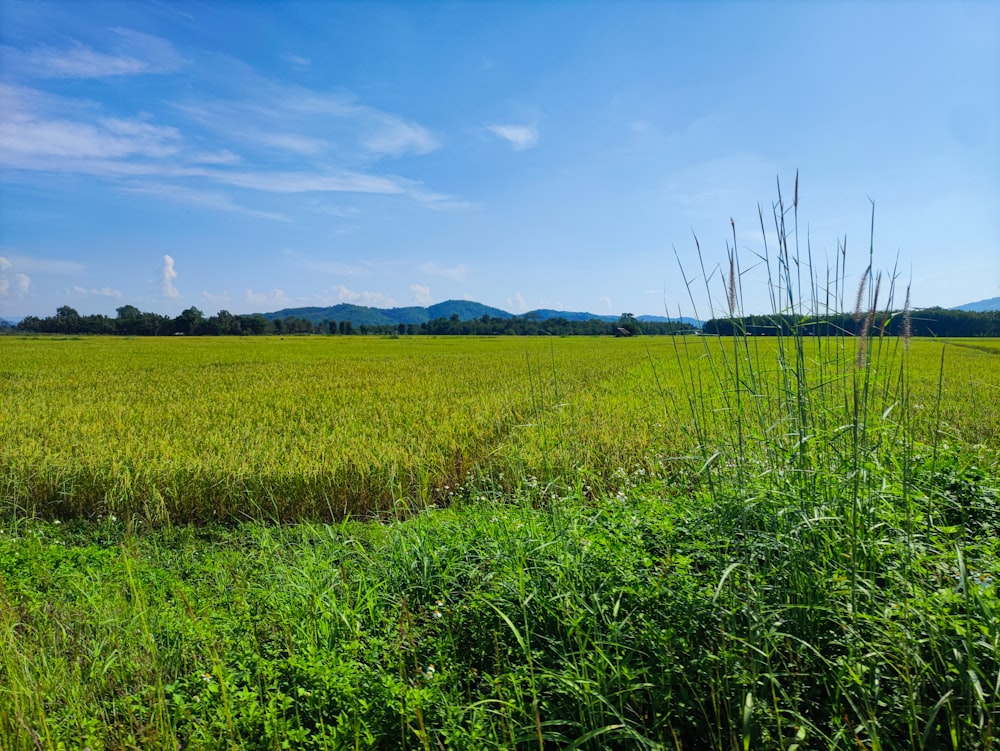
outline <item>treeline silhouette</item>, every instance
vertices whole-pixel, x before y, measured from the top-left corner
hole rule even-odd
[[[664,335],[699,331],[695,326],[680,322],[640,322],[627,312],[616,323],[598,320],[576,321],[559,318],[541,320],[530,316],[506,318],[484,316],[469,320],[460,320],[458,314],[417,324],[373,325],[331,320],[316,323],[297,317],[270,319],[261,314],[237,315],[224,310],[207,318],[198,308],[192,307],[173,318],[161,314],[144,312],[133,306],[118,307],[116,317],[101,315],[81,315],[69,306],[61,306],[53,317],[28,316],[18,323],[16,329],[21,332],[72,335],[168,336],[175,335],[211,336],[310,334],[339,335],[556,335]]]
[[[726,336],[745,333],[758,336],[790,335],[794,333],[822,336],[829,335],[859,335],[867,328],[866,334],[877,335],[932,337],[1000,337],[1000,311],[974,312],[935,308],[914,311],[907,317],[901,312],[877,312],[869,322],[866,315],[836,314],[817,317],[806,317],[777,314],[745,316],[741,318],[719,318],[706,321],[702,331],[707,334]]]

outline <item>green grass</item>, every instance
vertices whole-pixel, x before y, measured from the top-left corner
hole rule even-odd
[[[924,460],[914,471],[915,507],[906,510],[890,492],[867,516],[863,572],[856,572],[848,555],[850,528],[835,507],[793,508],[761,482],[748,489],[752,499],[671,493],[661,483],[642,483],[599,502],[563,496],[543,509],[479,499],[389,525],[183,527],[137,532],[119,521],[17,524],[0,535],[0,571],[4,584],[0,626],[0,734],[4,748],[280,748],[514,748],[778,748],[799,738],[799,748],[988,748],[995,738],[1000,674],[1000,613],[995,582],[1000,554],[996,484],[984,477],[975,457],[949,454],[944,474]]]
[[[398,749],[604,748],[991,748],[1000,701],[1000,621],[995,580],[1000,573],[1000,496],[995,414],[982,400],[990,354],[938,344],[871,340],[860,367],[855,339],[816,342],[683,339],[659,351],[637,342],[594,342],[523,352],[526,394],[505,393],[506,404],[525,404],[534,422],[499,437],[473,472],[447,491],[448,508],[409,504],[405,521],[194,526],[108,508],[59,522],[8,512],[0,542],[0,747],[13,749],[236,748]],[[263,369],[301,373],[329,365],[325,340],[306,340],[261,355]],[[431,341],[435,363],[448,346],[458,359],[490,352],[501,372],[503,349],[524,343]],[[594,379],[559,376],[575,354],[587,361],[598,352],[615,354]],[[639,443],[608,428],[631,424],[657,426],[674,442]],[[620,440],[617,467],[601,475],[587,456]],[[208,374],[248,343],[236,342],[187,368]],[[105,347],[133,342],[42,342],[43,346]],[[186,403],[190,411],[209,403],[202,382]],[[148,349],[150,373],[163,373],[162,350]],[[231,422],[193,421],[198,430],[233,429]],[[102,424],[81,407],[75,419],[97,431]],[[412,343],[375,342],[415,357]],[[381,349],[383,372],[399,371]],[[47,369],[32,365],[31,389]]]
[[[811,320],[848,297],[841,257],[833,274],[815,272],[795,248],[794,207],[775,207],[778,248],[758,254],[769,270],[776,311],[801,321],[788,336],[605,340],[0,340],[0,749],[33,749],[469,749],[995,749],[1000,713],[1000,423],[995,343],[911,341],[880,336],[882,323],[897,314],[892,278],[865,272],[854,310],[867,336],[810,335]],[[741,261],[733,250],[723,284],[729,313],[740,315]]]

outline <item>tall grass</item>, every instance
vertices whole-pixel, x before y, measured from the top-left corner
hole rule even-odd
[[[683,338],[660,346],[626,341],[589,381],[565,370],[558,342],[519,355],[519,392],[505,395],[518,417],[450,497],[450,509],[430,507],[399,522],[386,513],[366,523],[162,527],[150,530],[142,516],[56,523],[7,514],[0,538],[0,749],[315,749],[986,749],[995,747],[1000,706],[1000,610],[994,578],[1000,565],[1000,475],[994,422],[969,396],[989,375],[994,353],[903,342],[880,334],[894,309],[895,275],[875,272],[873,241],[862,282],[848,290],[846,243],[841,244],[833,271],[812,269],[810,248],[797,248],[797,192],[790,208],[779,198],[773,212],[774,236],[756,255],[768,271],[776,313],[795,312],[798,324],[778,337]],[[726,264],[715,272],[701,265],[710,309],[717,298],[738,322],[745,274],[734,230]],[[868,322],[865,338],[820,327],[816,317],[849,301]],[[625,426],[637,434],[636,446],[602,465],[597,448],[627,444]],[[659,430],[668,440],[644,442],[643,434]]]
[[[970,587],[963,572],[968,555],[984,555],[979,567],[995,565],[996,547],[966,527],[949,525],[932,484],[940,471],[938,449],[944,425],[931,425],[926,444],[915,439],[912,396],[907,327],[902,338],[884,336],[893,316],[909,317],[909,287],[901,310],[896,301],[897,272],[884,275],[874,270],[874,206],[867,264],[853,298],[860,335],[830,329],[823,317],[841,312],[847,288],[846,238],[840,245],[834,270],[814,267],[811,246],[803,254],[798,237],[798,176],[793,201],[786,206],[780,188],[772,213],[776,247],[769,247],[764,211],[760,211],[763,246],[754,259],[766,269],[774,317],[774,347],[764,346],[742,326],[743,272],[734,227],[726,265],[709,274],[697,248],[709,308],[716,309],[712,283],[718,280],[736,336],[700,341],[708,375],[686,379],[687,404],[720,537],[729,541],[714,560],[719,587],[735,590],[753,611],[735,642],[750,666],[739,692],[715,683],[730,728],[742,725],[744,748],[754,739],[777,744],[794,726],[797,738],[820,738],[829,748],[852,742],[867,748],[927,747],[990,748],[1000,699],[997,616],[994,589]],[[963,614],[936,612],[942,566],[957,573]],[[961,500],[983,508],[990,530],[998,530],[995,481],[978,497]],[[982,618],[975,627],[981,640],[955,638],[965,629],[954,620],[971,609]],[[825,682],[803,695],[801,681],[804,663],[826,675]],[[944,346],[934,402],[937,417],[945,393]],[[677,363],[691,363],[691,343],[683,339]],[[953,629],[952,639],[940,642],[925,635]],[[778,321],[793,319],[790,331]],[[685,277],[694,304],[692,281]]]

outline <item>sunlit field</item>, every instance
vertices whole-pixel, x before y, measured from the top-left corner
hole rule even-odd
[[[739,406],[728,376],[709,366],[732,357],[734,341],[684,338],[617,340],[609,338],[379,339],[358,337],[163,339],[32,339],[0,338],[0,508],[4,514],[61,518],[135,515],[150,522],[206,520],[324,520],[402,512],[444,502],[471,480],[507,492],[530,482],[562,489],[618,490],[627,475],[684,473],[705,442],[692,425],[691,400],[697,398],[700,426],[728,442],[737,407],[779,443],[788,436],[782,421],[789,373],[776,369],[778,342],[771,338],[739,343],[736,353],[753,358],[755,392]],[[905,404],[895,389],[903,353],[900,342],[872,341],[877,359],[870,395],[891,422],[910,421],[915,439],[928,443],[952,437],[969,443],[996,446],[1000,436],[1000,401],[991,341],[945,347],[938,342],[912,341],[907,354],[910,380]],[[856,373],[857,342],[849,338],[805,343],[809,381],[803,394],[817,422],[809,429],[833,430]]]
[[[1000,708],[1000,381],[1000,342],[797,335],[784,337],[530,338],[0,338],[0,749],[592,749],[995,749]]]

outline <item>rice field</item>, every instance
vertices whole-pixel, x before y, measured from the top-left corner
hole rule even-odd
[[[989,749],[997,746],[1000,687],[1000,405],[997,342],[801,336],[777,338],[535,339],[404,338],[118,339],[0,338],[0,749],[84,751],[222,749],[411,750],[806,749]]]
[[[442,503],[470,484],[510,492],[528,483],[561,488],[588,487],[594,494],[619,488],[627,475],[684,473],[706,444],[729,441],[734,392],[729,377],[717,368],[733,359],[730,343],[699,338],[634,340],[593,339],[348,338],[66,339],[6,337],[0,341],[0,515],[62,518],[134,515],[149,521],[264,520],[324,520],[397,513]],[[942,343],[913,340],[909,353],[908,414],[916,439],[929,443],[944,437],[996,446],[1000,438],[997,356],[983,346],[947,346],[941,374]],[[810,373],[805,395],[825,422],[845,419],[844,409],[828,413],[851,387],[858,345],[854,339],[806,343]],[[754,396],[738,408],[779,438],[789,376],[777,366],[780,342],[761,339],[736,352],[754,366]],[[898,341],[878,341],[878,407],[900,415],[894,383],[903,353]],[[696,396],[702,412],[695,429],[689,403]]]

